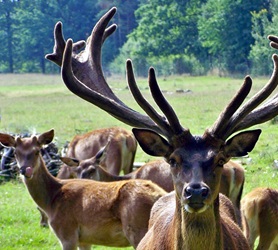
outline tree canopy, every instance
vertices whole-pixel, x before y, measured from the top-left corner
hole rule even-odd
[[[277,19],[277,4],[272,0],[236,0],[141,0],[100,0],[96,1],[60,0],[9,0],[0,0],[0,24],[2,28],[0,32],[1,43],[0,58],[0,72],[32,72],[51,73],[58,72],[59,68],[44,59],[45,54],[50,53],[53,47],[53,29],[56,21],[62,21],[65,38],[71,37],[74,41],[86,39],[97,21],[111,6],[116,6],[118,10],[113,20],[118,26],[117,30],[105,43],[103,47],[103,62],[105,70],[110,63],[110,71],[123,72],[125,59],[129,58],[133,59],[137,74],[145,75],[150,65],[157,67],[159,72],[163,74],[205,74],[210,70],[215,69],[228,74],[244,74],[252,72],[259,74],[269,74],[271,68],[270,57],[271,53],[266,36],[271,33],[275,34],[275,23]]]

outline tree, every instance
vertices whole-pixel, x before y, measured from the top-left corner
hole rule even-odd
[[[175,64],[174,68],[174,72],[169,69],[167,73],[181,73],[188,72],[187,69],[192,68],[189,64],[192,64],[191,60],[195,61],[196,56],[201,54],[204,50],[201,49],[201,45],[198,39],[197,21],[200,11],[200,7],[203,1],[197,0],[172,0],[168,1],[162,0],[155,0],[151,1],[143,1],[135,13],[138,25],[128,37],[127,46],[123,45],[123,48],[132,50],[128,51],[121,51],[125,54],[129,54],[138,61],[145,65],[146,61],[159,63],[163,64],[170,61]],[[140,64],[138,68],[142,68]],[[133,44],[137,46],[132,46]]]
[[[278,11],[278,3],[274,0],[269,10],[263,9],[258,12],[252,12],[252,18],[253,24],[252,35],[255,41],[251,48],[249,59],[251,60],[252,66],[252,74],[257,75],[268,75],[272,72],[273,66],[270,62],[271,55],[274,53],[273,49],[268,45],[269,41],[268,42],[267,36],[271,34],[277,35]]]
[[[5,70],[13,74],[14,70],[14,28],[16,25],[16,21],[13,12],[19,1],[15,0],[1,0],[0,3],[0,24],[2,28],[2,30],[0,33],[0,38],[2,42],[3,46],[3,51],[2,49],[0,53],[3,64],[6,65],[5,61],[8,61],[8,65]]]
[[[247,1],[239,0],[236,1],[232,0],[224,0],[220,1],[208,0],[206,4],[203,6],[202,10],[204,14],[200,17],[198,24],[200,34],[200,38],[203,46],[209,48],[209,52],[213,59],[219,62],[223,63],[224,68],[228,70],[229,73],[236,74],[245,74],[250,71],[250,61],[248,58],[250,51],[250,45],[254,43],[254,39],[251,34],[252,28],[252,12],[261,10],[263,8],[269,8],[269,2],[261,0],[251,0]]]
[[[16,13],[18,22],[19,23],[16,29],[16,33],[15,35],[18,41],[18,46],[20,50],[20,53],[18,57],[17,64],[18,71],[23,72],[39,72],[46,73],[46,61],[44,58],[45,54],[49,53],[53,45],[53,28],[54,24],[55,12],[57,15],[57,7],[54,0],[27,0],[20,2]]]

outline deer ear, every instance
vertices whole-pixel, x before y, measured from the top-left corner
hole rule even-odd
[[[52,129],[38,136],[38,143],[41,145],[49,144],[53,139],[54,137],[54,129]]]
[[[235,157],[244,156],[248,154],[249,151],[250,153],[253,149],[261,133],[260,129],[256,130],[254,130],[242,132],[234,136],[226,142],[225,148],[224,150],[227,156],[230,157]]]
[[[169,154],[170,149],[170,145],[165,139],[155,132],[151,130],[143,129],[137,129],[133,128],[132,131],[139,144],[144,151],[148,154],[154,156],[165,156]]]
[[[95,158],[96,162],[94,163],[99,164],[101,163],[99,162],[103,162],[105,159],[107,155],[107,145],[103,147],[96,153]]]
[[[76,158],[64,157],[60,157],[60,160],[68,166],[72,167],[76,167],[79,166],[79,160],[75,159]]]
[[[1,144],[5,147],[14,147],[16,143],[16,141],[14,137],[8,134],[6,134],[0,133],[0,144]]]

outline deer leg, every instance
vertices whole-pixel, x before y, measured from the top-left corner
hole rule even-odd
[[[132,202],[132,198],[127,204],[132,204],[132,205],[126,208],[122,207],[121,212],[121,216],[122,220],[123,230],[126,236],[130,243],[133,247],[137,247],[137,246],[146,233],[148,229],[148,223],[150,215],[151,206],[152,205],[145,202],[137,200],[134,202]],[[135,215],[140,214],[140,217]]]
[[[120,149],[119,148],[118,142],[115,140],[111,140],[109,146],[108,150],[111,148],[113,148],[113,154],[108,154],[106,157],[105,162],[106,170],[110,173],[114,175],[119,175],[121,171],[122,167],[122,153]]]
[[[133,164],[135,156],[136,155],[132,153],[134,152],[130,152],[126,157],[124,161],[124,166],[123,170],[124,174],[127,174],[133,171]]]
[[[274,243],[273,241],[270,247],[269,250],[278,250],[278,237],[277,235],[274,241]]]
[[[61,245],[62,245],[62,250],[77,250],[78,245],[78,241],[79,237],[78,232],[75,228],[67,228],[67,226],[71,225],[71,222],[67,221],[66,222],[67,224],[64,223],[58,220],[56,220],[56,224],[54,220],[54,222],[49,220],[49,224],[52,228],[54,232],[59,240]]]
[[[259,234],[258,230],[257,230],[256,226],[255,226],[250,223],[248,226],[249,228],[248,242],[250,246],[251,249],[254,249],[254,245],[255,241]]]
[[[269,250],[272,242],[274,239],[276,235],[272,232],[269,230],[265,230],[267,231],[261,232],[259,242],[257,249],[258,250]]]
[[[273,227],[273,216],[269,216],[271,215],[271,211],[269,207],[267,205],[263,207],[259,214],[259,233],[260,237],[259,242],[257,249],[258,250],[267,250],[269,249],[271,244],[274,240],[276,236],[276,231],[275,224]]]

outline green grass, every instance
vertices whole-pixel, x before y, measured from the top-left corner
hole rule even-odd
[[[0,131],[17,133],[28,130],[34,130],[39,133],[54,128],[56,137],[59,147],[63,146],[65,142],[71,140],[74,135],[101,127],[120,126],[130,129],[130,127],[123,124],[99,109],[75,96],[67,90],[59,76],[30,74],[22,75],[10,75],[0,75]],[[239,79],[211,77],[196,77],[175,76],[164,79],[157,79],[165,95],[176,111],[183,126],[189,127],[193,134],[201,134],[217,119],[218,115],[240,86],[243,80]],[[19,181],[0,184],[0,249],[60,249],[59,243],[52,232],[48,229],[39,228],[39,214],[24,185]],[[273,161],[278,159],[278,146],[277,142],[278,130],[277,124],[267,123],[255,127],[263,128],[263,132],[254,150],[250,153],[251,163],[244,165],[246,172],[246,182],[244,194],[258,186],[266,186],[278,188],[277,176],[278,170],[273,168]],[[107,80],[115,91],[125,102],[136,110],[140,110],[126,88],[125,80],[120,78],[112,78]],[[147,79],[139,79],[138,83],[147,99],[151,99],[147,88]],[[146,161],[153,158],[138,150],[135,161]],[[267,79],[254,79],[254,89],[256,90],[265,84]],[[177,94],[175,89],[190,89],[190,93]],[[101,246],[94,249],[117,249],[115,248],[106,248]],[[249,162],[244,158],[240,160],[244,163]]]

